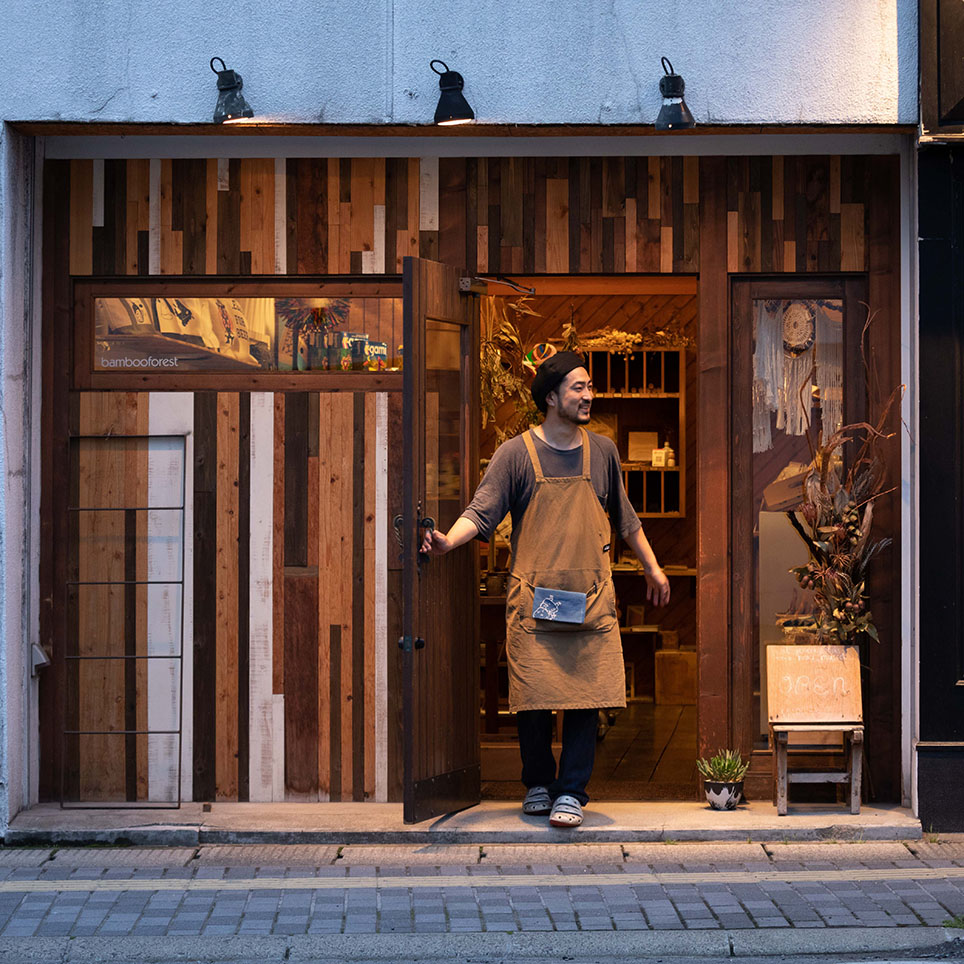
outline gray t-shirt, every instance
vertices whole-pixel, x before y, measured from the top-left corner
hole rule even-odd
[[[488,541],[506,514],[511,513],[513,528],[518,524],[535,490],[535,473],[522,435],[505,442],[496,450],[473,498],[462,514],[478,526],[480,539]],[[621,539],[641,528],[641,523],[624,490],[617,448],[611,440],[588,430],[590,445],[590,469],[591,483],[603,508],[607,510],[614,530]],[[534,435],[536,451],[545,477],[569,477],[582,475],[582,445],[570,450],[555,449]]]

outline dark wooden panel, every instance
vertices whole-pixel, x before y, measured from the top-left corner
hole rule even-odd
[[[432,798],[435,778],[441,789],[446,774],[479,764],[478,666],[477,553],[467,545],[447,556],[446,565],[420,565],[415,520],[419,507],[427,503],[425,462],[428,383],[424,362],[428,319],[469,326],[462,336],[463,361],[453,397],[452,372],[438,391],[450,406],[457,403],[462,429],[459,472],[467,487],[479,475],[475,437],[468,427],[477,423],[478,336],[476,332],[478,303],[458,295],[458,271],[448,266],[413,260],[405,262],[404,280],[407,297],[405,332],[407,351],[423,363],[405,366],[405,460],[419,471],[406,473],[404,491],[406,526],[403,634],[426,640],[424,650],[409,646],[403,661],[405,752],[404,818],[411,823],[416,813],[440,812],[452,802],[444,795],[425,801],[419,800],[420,787]],[[478,797],[460,799],[457,806],[470,806]],[[437,721],[446,720],[446,728],[440,728]]]
[[[397,254],[397,232],[404,228],[404,219],[400,217],[400,204],[399,191],[404,196],[405,189],[404,172],[407,168],[407,162],[398,158],[387,158],[385,163],[386,191],[386,225],[385,248],[385,270],[390,273],[395,271],[395,265]]]
[[[575,273],[580,270],[581,229],[580,222],[581,200],[580,161],[576,158],[570,158],[569,162],[568,177],[569,205],[568,215],[569,233],[569,270]]]
[[[329,732],[328,737],[330,749],[329,766],[330,800],[336,802],[343,800],[342,787],[343,774],[342,745],[342,689],[341,685],[342,647],[342,625],[332,623],[329,627],[329,664],[330,668],[329,679]]]
[[[875,800],[901,800],[901,765],[900,756],[901,718],[894,708],[901,706],[901,635],[900,631],[901,539],[900,488],[901,468],[900,452],[905,441],[900,420],[894,416],[887,428],[896,434],[885,450],[887,477],[897,490],[875,502],[874,523],[878,532],[887,533],[895,541],[875,559],[867,585],[876,622],[883,628],[880,644],[867,647],[865,689],[866,754]],[[899,158],[895,155],[867,159],[870,191],[868,202],[868,302],[877,315],[868,332],[868,351],[872,366],[868,413],[875,422],[891,390],[900,384],[900,241]]]
[[[213,800],[216,796],[216,616],[216,542],[217,520],[216,494],[217,478],[217,395],[212,392],[199,392],[194,395],[193,562],[193,675],[193,787],[195,800]]]
[[[729,611],[729,532],[719,521],[730,518],[729,468],[730,392],[726,258],[727,231],[726,214],[726,160],[721,158],[701,158],[700,185],[701,277],[699,289],[700,338],[697,346],[700,378],[698,405],[698,423],[701,442],[697,466],[699,491],[698,586],[697,610],[698,652],[699,754],[707,755],[730,743],[730,710],[728,693],[730,628]]]
[[[466,245],[466,163],[464,158],[440,158],[439,163],[439,241],[438,256],[444,263],[463,268],[467,264]]]
[[[317,742],[319,738],[317,710],[318,690],[318,572],[305,569],[299,569],[285,568],[284,657],[285,687],[285,787],[292,794],[313,796],[317,794],[319,780]]]
[[[365,413],[365,393],[354,393],[352,446],[353,450],[352,473],[352,545],[351,568],[352,686],[352,800],[364,801],[365,765],[366,750],[365,741],[365,564],[365,517],[369,510],[365,503],[366,422]]]
[[[187,275],[204,275],[206,270],[207,227],[206,204],[206,161],[202,159],[185,159],[174,163],[174,182],[177,189],[174,196],[174,216],[179,219],[183,236],[183,273]]]
[[[124,579],[128,582],[124,587],[124,653],[127,658],[124,663],[124,729],[130,731],[137,730],[137,693],[138,661],[132,658],[137,655],[137,587],[134,583],[138,579],[137,546],[138,512],[129,509],[124,512]],[[127,801],[136,801],[138,797],[138,737],[129,732],[125,737],[125,797]],[[103,699],[103,693],[97,693],[95,699]]]
[[[535,270],[535,253],[537,244],[543,253],[545,252],[545,239],[538,240],[537,235],[536,166],[536,159],[528,158],[522,160],[523,168],[522,231],[522,242],[523,270],[530,272]],[[545,180],[543,176],[542,182],[544,198],[544,188]],[[454,262],[457,266],[461,262]],[[544,215],[542,223],[544,227]]]
[[[285,566],[306,566],[308,557],[307,539],[308,529],[308,395],[304,393],[291,393],[286,396],[284,449],[285,453],[285,513],[284,530]]]
[[[589,206],[589,270],[595,272],[602,272],[603,224],[602,201],[602,174],[603,158],[594,157],[589,159],[589,190],[588,194]]]
[[[732,366],[730,429],[730,606],[730,664],[734,745],[748,755],[756,734],[753,718],[754,706],[751,671],[754,662],[757,614],[754,540],[755,510],[759,503],[754,501],[753,443],[752,366],[744,364]],[[752,300],[748,281],[733,287],[730,313],[731,350],[735,359],[752,357],[753,347]]]
[[[241,273],[241,194],[240,183],[241,163],[240,159],[230,159],[229,164],[229,190],[217,192],[217,273],[229,275]]]
[[[250,795],[250,703],[249,694],[250,672],[250,649],[249,626],[250,604],[250,526],[252,493],[250,483],[251,401],[250,393],[241,393],[239,401],[238,452],[238,527],[239,536],[237,555],[238,657],[238,800],[247,801]]]
[[[501,226],[502,222],[501,213],[501,173],[503,161],[499,158],[487,158],[488,181],[488,271],[492,273],[502,272],[503,268],[501,261],[501,239],[502,235]]]
[[[388,691],[390,695],[388,702],[388,800],[399,803],[403,798],[404,760],[403,739],[403,703],[396,695],[402,692],[403,678],[403,655],[396,643],[402,635],[402,577],[400,569],[390,568],[388,574]],[[395,555],[393,539],[390,559]]]
[[[102,227],[95,227],[93,233],[93,270],[95,274],[106,275],[126,272],[127,200],[127,165],[124,161],[104,160],[104,223]]]

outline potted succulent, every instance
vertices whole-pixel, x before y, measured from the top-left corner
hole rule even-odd
[[[708,759],[702,758],[697,761],[697,767],[704,779],[704,789],[707,801],[713,810],[732,810],[740,803],[743,793],[743,781],[749,766],[749,761],[744,762],[739,751],[728,749],[720,749],[716,755]]]

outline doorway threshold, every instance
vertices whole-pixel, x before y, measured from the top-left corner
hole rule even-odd
[[[922,838],[921,823],[910,810],[893,805],[864,805],[856,816],[836,805],[792,804],[790,814],[780,818],[770,802],[754,802],[730,811],[713,811],[703,802],[597,802],[587,806],[583,825],[574,829],[551,828],[546,818],[522,816],[518,802],[486,801],[470,809],[416,824],[404,824],[400,803],[188,803],[177,810],[139,809],[62,809],[56,804],[41,804],[21,812],[12,820],[3,840],[6,845],[101,844],[148,846],[188,846],[206,844],[428,843],[433,844],[482,843],[557,843],[574,842],[912,840]]]

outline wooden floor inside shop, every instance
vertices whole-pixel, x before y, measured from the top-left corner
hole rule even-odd
[[[696,741],[697,714],[695,705],[658,705],[648,701],[639,701],[617,711],[614,721],[598,743],[593,777],[586,790],[593,800],[626,801],[689,800],[695,797],[698,784]],[[520,765],[514,732],[507,730],[500,734],[498,751],[484,736],[482,799],[503,800],[521,799]],[[557,745],[555,751],[558,760],[559,749]]]

